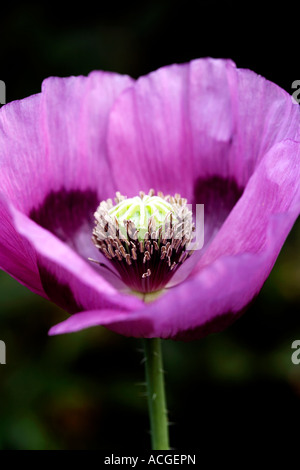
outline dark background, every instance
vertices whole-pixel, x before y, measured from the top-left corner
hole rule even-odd
[[[290,93],[292,81],[300,78],[297,66],[298,23],[294,4],[287,3],[214,1],[184,2],[154,1],[150,3],[80,2],[67,7],[62,3],[30,3],[1,5],[1,49],[0,78],[6,82],[8,102],[40,91],[42,80],[49,76],[84,75],[95,69],[105,69],[137,77],[161,66],[207,56],[230,58],[240,67],[251,69],[276,83]],[[64,312],[36,296],[3,273],[0,273],[0,339],[5,341],[7,349],[7,365],[0,365],[0,449],[148,449],[150,440],[146,402],[143,384],[144,374],[139,340],[124,338],[99,327],[74,334],[48,338],[47,331],[51,326],[65,318]],[[250,449],[267,438],[279,443],[286,435],[297,436],[300,416],[300,367],[291,363],[291,343],[300,337],[299,307],[300,303],[300,227],[299,222],[292,231],[270,276],[257,299],[245,315],[227,330],[193,343],[165,341],[163,345],[170,421],[171,444],[176,449],[192,448],[201,450],[211,443],[233,446],[246,442]]]

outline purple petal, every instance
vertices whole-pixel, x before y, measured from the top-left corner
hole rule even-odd
[[[29,246],[33,260],[32,264],[38,274],[46,296],[72,314],[83,309],[90,310],[97,308],[109,309],[117,313],[135,310],[142,307],[142,303],[138,298],[120,293],[73,250],[48,231],[41,227],[10,205],[10,224],[14,229],[25,246]]]
[[[100,200],[112,195],[115,190],[106,153],[106,134],[108,113],[116,97],[134,81],[128,77],[104,72],[93,72],[87,77],[49,78],[43,82],[42,93],[9,104],[2,108],[0,114],[0,193],[4,199],[12,203],[18,209],[40,225],[50,231],[84,257],[101,258],[91,241],[91,235],[93,224],[93,214]],[[43,292],[36,262],[35,255],[25,257],[23,243],[14,243],[13,254],[6,249],[7,240],[13,240],[18,236],[8,217],[4,216],[0,220],[0,230],[3,243],[2,250],[0,244],[0,265],[12,275],[39,293]],[[26,276],[26,262],[29,268]],[[93,266],[100,273],[101,268]],[[28,243],[24,240],[25,247]]]
[[[114,325],[122,325],[122,331],[128,332],[130,337],[133,330],[135,336],[139,337],[149,331],[153,331],[152,320],[142,314],[137,315],[131,312],[131,314],[106,310],[93,310],[91,311],[85,311],[74,314],[66,320],[56,325],[49,330],[49,335],[54,335],[75,332],[87,328],[95,326],[103,326],[110,325],[110,327]]]
[[[230,60],[200,59],[186,64],[167,66],[137,80],[135,86],[123,93],[116,102],[110,114],[108,137],[111,164],[118,182],[118,189],[126,195],[135,195],[141,189],[146,191],[151,188],[173,194],[178,192],[192,204],[204,204],[205,222],[204,249],[196,255],[178,271],[172,280],[174,284],[185,279],[194,263],[201,257],[241,196],[249,179],[268,150],[283,139],[299,139],[299,107],[294,105],[290,96],[276,85],[248,70],[238,70]],[[126,157],[126,165],[122,164]]]
[[[185,64],[167,66],[138,79],[135,85],[119,96],[110,114],[108,133],[108,145],[112,167],[120,191],[132,197],[141,189],[147,191],[152,187],[170,194],[179,193],[191,203],[207,203],[204,191],[212,181],[220,181],[224,189],[220,194],[218,187],[212,199],[214,203],[213,220],[209,224],[220,226],[237,200],[264,154],[276,143],[285,138],[295,139],[299,132],[299,107],[293,104],[290,96],[274,84],[248,70],[238,70],[230,60],[201,59]],[[227,182],[236,187],[235,196],[220,210],[223,201],[227,196],[225,191]]]
[[[15,228],[6,203],[0,195],[0,219],[1,223],[0,238],[0,269],[4,270],[22,284],[29,288],[35,293],[44,297],[47,297],[43,289],[37,267],[35,251],[33,250],[31,246],[18,232]]]
[[[114,182],[110,176],[110,168],[106,153],[106,134],[108,113],[117,96],[134,81],[128,77],[104,72],[93,72],[87,77],[49,78],[43,82],[42,93],[30,97],[23,100],[10,103],[1,109],[0,118],[0,157],[1,175],[0,192],[26,214],[47,202],[48,195],[64,190],[68,192],[74,190],[95,192],[99,199],[110,197],[115,191]]]
[[[99,203],[96,192],[90,190],[82,191],[76,190],[69,191],[63,190],[53,193],[49,193],[43,204],[30,212],[29,217],[42,227],[48,230],[73,249],[77,253],[81,255],[86,261],[90,258],[99,262],[101,262],[101,266],[95,263],[90,265],[112,283],[116,287],[123,290],[125,289],[129,290],[121,280],[117,276],[112,274],[108,269],[103,267],[103,265],[111,268],[110,264],[106,258],[96,248],[91,239],[91,235],[94,227],[94,212]]]
[[[193,194],[193,181],[201,176],[214,175],[218,165],[217,156],[220,152],[220,148],[227,147],[233,133],[232,104],[227,74],[234,70],[231,61],[202,60],[184,64],[165,67],[138,79],[134,87],[119,97],[110,115],[108,139],[112,166],[117,177],[120,191],[134,193],[141,189],[146,191],[151,187],[172,194],[180,192],[191,201]],[[215,146],[211,154],[212,145],[220,141],[220,146]],[[126,157],[126,165],[119,169]]]
[[[292,206],[296,204],[299,193],[300,167],[299,168],[300,144],[287,140],[275,145],[265,156],[249,181],[242,196],[232,210],[194,271],[199,272],[203,267],[223,255],[232,255],[244,252],[260,253],[264,251],[267,240],[267,231],[270,218],[273,214],[288,214]],[[283,243],[288,233],[284,231],[280,238],[281,230],[275,235],[280,247]],[[295,219],[294,214],[291,220],[293,224]]]

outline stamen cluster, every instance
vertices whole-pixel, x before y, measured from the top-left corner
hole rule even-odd
[[[159,191],[156,197],[154,190],[150,190],[148,195],[141,191],[139,197],[143,214],[143,225],[139,223],[140,213],[136,214],[131,210],[123,211],[123,218],[114,214],[120,214],[120,207],[125,200],[129,208],[133,199],[136,205],[136,198],[130,199],[117,192],[114,206],[111,199],[101,202],[95,214],[95,225],[92,238],[95,245],[106,258],[110,260],[124,282],[134,290],[147,293],[159,290],[166,286],[176,271],[193,252],[186,247],[191,243],[194,229],[191,212],[187,206],[187,200],[177,194],[173,197],[169,195],[165,196]],[[128,213],[132,215],[129,219],[125,218]]]

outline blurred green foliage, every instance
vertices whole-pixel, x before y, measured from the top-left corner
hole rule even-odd
[[[187,61],[200,56],[232,57],[240,67],[248,67],[274,81],[289,91],[290,83],[296,79],[294,65],[287,53],[288,48],[273,19],[274,10],[268,12],[268,23],[255,9],[252,2],[245,15],[240,3],[199,1],[202,11],[201,17],[180,2],[155,1],[150,3],[130,3],[116,8],[115,4],[100,3],[98,8],[78,3],[67,11],[51,3],[51,9],[44,3],[3,5],[1,29],[2,79],[6,81],[8,102],[38,92],[43,79],[51,75],[63,76],[85,74],[94,69],[112,70],[136,77],[167,63]],[[0,273],[0,339],[5,341],[7,349],[7,365],[0,365],[0,449],[149,449],[150,442],[141,348],[139,340],[124,338],[99,327],[69,335],[48,338],[47,333],[52,325],[66,318],[66,314],[52,304],[36,296],[4,273]],[[225,331],[191,343],[163,341],[172,446],[176,449],[196,448],[219,435],[224,440],[228,432],[228,422],[235,431],[234,441],[242,440],[249,429],[255,428],[255,439],[262,442],[266,436],[281,438],[288,429],[296,432],[296,425],[299,420],[300,367],[291,363],[291,343],[300,337],[299,307],[300,303],[300,226],[299,221],[292,231],[269,278],[258,297],[245,315]],[[257,43],[250,41],[254,26]]]

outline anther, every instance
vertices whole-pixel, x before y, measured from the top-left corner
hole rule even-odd
[[[111,260],[112,258],[108,252],[106,248],[102,248],[102,252],[103,252],[107,259]]]
[[[111,244],[109,244],[108,247],[108,251],[111,256],[111,257],[115,257],[115,253]]]
[[[132,248],[131,251],[132,255],[132,259],[135,260],[137,260],[137,254],[135,248]]]
[[[148,271],[142,274],[142,278],[146,278],[150,276],[151,274],[151,270],[149,269],[146,270]]]
[[[126,252],[123,246],[121,245],[119,248],[119,250],[124,258],[126,258]]]

